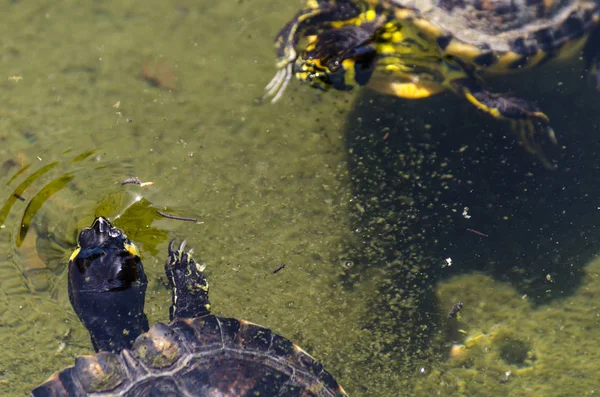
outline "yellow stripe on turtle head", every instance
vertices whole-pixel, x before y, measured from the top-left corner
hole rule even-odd
[[[81,249],[79,246],[78,248],[74,250],[69,259],[69,261],[73,261],[76,256],[77,258],[77,256],[81,250]]]
[[[124,243],[124,247],[131,255],[140,257],[140,255],[139,251],[136,245],[130,242],[131,243]]]

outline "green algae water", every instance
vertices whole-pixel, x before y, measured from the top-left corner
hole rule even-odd
[[[150,321],[167,321],[169,296],[162,274],[168,240],[187,238],[198,259],[207,263],[216,313],[243,318],[266,325],[311,350],[324,361],[342,363],[347,342],[358,337],[351,323],[365,308],[354,303],[359,296],[342,288],[338,277],[344,272],[342,258],[350,233],[345,209],[349,199],[342,136],[343,118],[330,117],[332,113],[344,114],[349,104],[325,97],[318,110],[310,105],[317,97],[307,88],[288,98],[288,105],[262,104],[263,89],[275,71],[271,39],[295,5],[283,7],[276,2],[124,2],[83,4],[68,2],[5,3],[2,7],[2,96],[0,157],[2,165],[2,260],[0,266],[0,343],[4,348],[0,364],[0,395],[22,396],[57,370],[73,363],[75,355],[91,353],[88,337],[71,310],[67,295],[65,268],[78,231],[99,214],[107,215],[139,245],[150,281],[147,302]],[[157,210],[198,219],[193,223],[170,220],[157,215]],[[121,181],[132,176],[155,183],[151,186],[121,185]],[[271,273],[284,262],[285,271]]]
[[[448,96],[410,103],[369,93],[318,93],[293,81],[282,99],[275,105],[262,101],[263,89],[275,72],[272,38],[304,3],[266,0],[211,1],[103,1],[84,4],[75,1],[5,2],[1,7],[0,46],[0,204],[0,396],[22,396],[80,355],[92,353],[88,335],[69,306],[65,269],[78,231],[98,215],[107,216],[140,246],[148,278],[147,312],[151,322],[168,320],[169,295],[162,272],[168,240],[187,238],[199,261],[206,262],[214,314],[244,318],[288,337],[319,359],[352,396],[539,396],[594,395],[598,392],[598,264],[592,260],[598,250],[597,129],[600,119],[594,115],[596,92],[579,78],[580,63],[542,73],[496,84],[536,98],[552,119],[562,146],[555,151],[560,170],[548,172],[515,145],[513,136]],[[447,319],[448,310],[458,301],[465,303],[457,318]],[[163,218],[157,211],[196,219],[190,223]],[[131,176],[153,185],[121,185]]]

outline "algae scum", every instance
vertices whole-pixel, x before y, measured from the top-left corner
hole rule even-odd
[[[538,100],[551,119],[561,145],[549,154],[560,163],[557,172],[545,170],[514,144],[513,135],[448,95],[411,103],[370,93],[318,93],[294,82],[276,106],[260,102],[264,86],[275,72],[272,36],[303,4],[266,1],[232,2],[95,2],[86,6],[73,1],[4,3],[1,40],[0,179],[2,203],[0,281],[0,395],[20,396],[81,354],[91,353],[91,343],[68,303],[65,268],[78,231],[97,215],[107,215],[140,246],[149,280],[147,310],[151,322],[167,320],[169,298],[162,272],[168,240],[187,238],[198,259],[206,262],[215,314],[239,317],[267,326],[299,344],[320,360],[352,396],[445,395],[484,396],[537,396],[594,395],[598,393],[598,263],[591,261],[597,252],[598,194],[596,91],[579,77],[580,63],[490,83]],[[158,216],[156,211],[196,218],[198,222],[179,222]],[[147,187],[119,184],[131,176],[155,183]],[[447,319],[448,310],[459,301],[465,304],[456,319]]]

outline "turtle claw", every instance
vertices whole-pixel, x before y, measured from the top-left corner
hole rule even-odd
[[[185,249],[186,243],[187,245],[187,240],[185,239],[181,242],[179,247],[178,249],[174,249],[175,245],[175,239],[174,239],[169,242],[168,250],[169,256],[174,256],[178,258],[179,258],[181,254]]]
[[[271,103],[275,103],[281,98],[287,87],[290,81],[293,76],[293,60],[288,62],[283,62],[277,72],[273,78],[265,88],[266,93],[263,97],[263,101],[265,99],[271,98]]]
[[[524,119],[526,120],[512,120],[512,129],[518,134],[521,145],[531,154],[537,157],[544,167],[553,170],[558,167],[550,161],[548,159],[544,154],[537,137],[541,135],[545,135],[549,139],[551,143],[556,145],[558,143],[554,131],[547,123],[543,123],[538,120]]]

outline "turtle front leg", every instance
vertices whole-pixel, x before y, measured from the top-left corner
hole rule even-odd
[[[275,38],[275,50],[277,58],[277,73],[265,88],[266,92],[265,98],[272,97],[271,102],[276,102],[282,95],[294,74],[293,67],[298,56],[297,47],[306,30],[311,29],[316,33],[325,28],[331,22],[349,21],[359,16],[365,6],[362,2],[353,0],[308,0],[308,8],[300,11],[282,28]]]
[[[550,169],[557,168],[545,156],[537,139],[540,135],[549,139],[554,144],[558,143],[553,130],[549,124],[549,118],[534,104],[521,98],[500,95],[486,90],[473,78],[467,76],[451,80],[448,84],[454,92],[467,100],[478,109],[497,119],[509,121],[514,131],[518,134],[520,141],[526,150],[537,157],[544,166]]]
[[[209,291],[207,280],[203,272],[205,265],[200,265],[196,263],[192,257],[192,249],[185,251],[186,240],[184,240],[176,250],[174,241],[171,241],[168,248],[169,256],[165,264],[165,270],[169,283],[171,289],[172,301],[169,312],[171,321],[177,318],[193,318],[202,316],[210,313],[210,304],[208,295]]]

